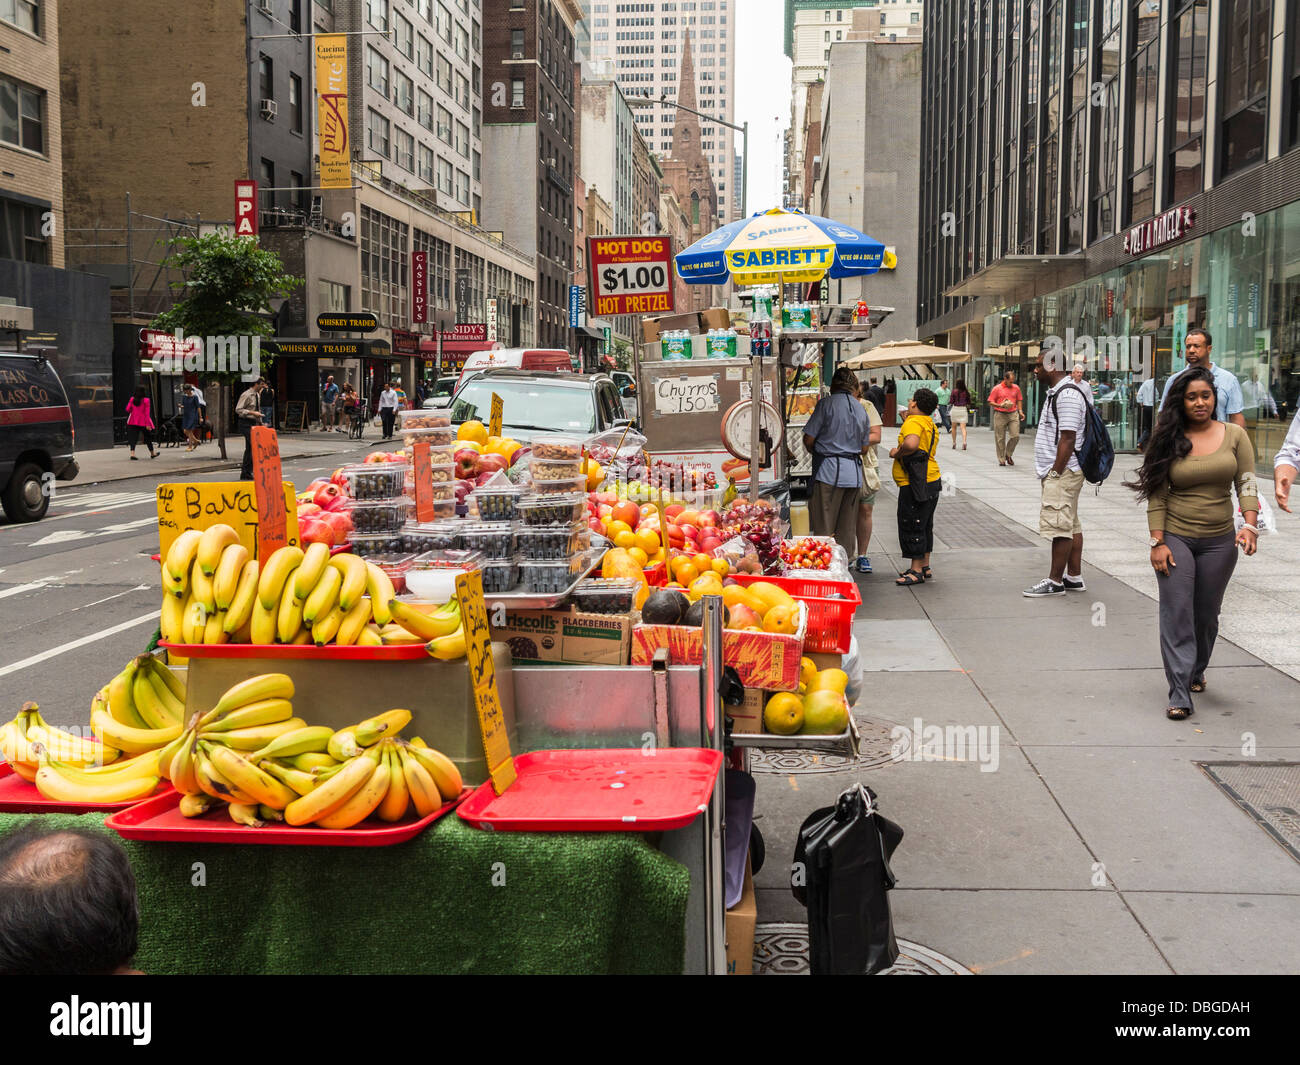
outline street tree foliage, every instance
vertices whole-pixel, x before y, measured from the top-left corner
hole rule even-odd
[[[255,238],[218,232],[179,240],[174,254],[167,259],[166,266],[181,273],[185,280],[172,285],[178,294],[174,305],[154,318],[150,328],[169,333],[179,329],[190,337],[272,336],[272,301],[286,298],[305,281],[286,273],[278,255],[259,246]],[[205,370],[202,377],[220,383],[217,420],[221,458],[226,459],[225,440],[228,386],[240,380],[238,371],[221,373]],[[260,371],[267,373],[275,355],[263,348]]]

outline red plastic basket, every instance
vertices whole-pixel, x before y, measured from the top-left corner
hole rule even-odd
[[[763,581],[782,588],[795,599],[805,602],[808,608],[808,620],[805,648],[808,652],[846,654],[850,648],[853,617],[862,600],[855,582],[802,577],[735,575],[735,581],[745,585]],[[844,598],[829,598],[833,594]]]

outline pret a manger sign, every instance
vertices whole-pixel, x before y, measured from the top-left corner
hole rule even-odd
[[[673,312],[673,268],[671,239],[667,237],[611,236],[588,238],[593,311],[596,316],[636,314],[660,314]]]
[[[1128,254],[1139,255],[1163,245],[1183,238],[1195,223],[1195,213],[1190,207],[1180,206],[1171,209],[1131,228],[1124,236],[1123,250]]]

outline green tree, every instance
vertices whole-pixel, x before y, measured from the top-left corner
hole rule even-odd
[[[179,240],[179,249],[167,261],[165,265],[182,273],[186,280],[173,285],[179,296],[172,307],[154,318],[150,327],[167,333],[180,329],[189,337],[273,336],[270,318],[273,300],[285,298],[304,283],[302,279],[286,274],[278,255],[259,246],[255,238],[218,233]],[[226,460],[227,386],[240,379],[238,372],[216,373],[204,370],[204,377],[221,382],[217,416],[219,450],[222,458]],[[275,355],[263,350],[261,370],[266,373]]]
[[[633,348],[629,342],[615,337],[612,341],[612,352],[616,367],[621,370],[629,372],[633,371]]]

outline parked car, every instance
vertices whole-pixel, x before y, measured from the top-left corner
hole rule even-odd
[[[445,376],[438,378],[435,385],[430,394],[426,396],[423,405],[424,409],[439,409],[447,407],[450,403],[458,381],[457,376]]]
[[[492,369],[478,373],[458,388],[451,405],[451,418],[454,426],[472,420],[489,422],[493,392],[503,399],[502,434],[527,444],[538,432],[566,432],[585,435],[632,423],[623,409],[617,386],[609,376],[554,372],[533,373],[524,371]]]
[[[11,522],[39,521],[48,510],[51,493],[50,480],[74,480],[79,470],[74,454],[75,436],[68,396],[53,364],[41,356],[0,351],[0,504]]]
[[[573,372],[573,366],[570,353],[563,349],[500,348],[471,353],[466,360],[459,378],[459,385],[464,385],[472,376],[485,370],[497,368],[530,371],[548,371]]]

